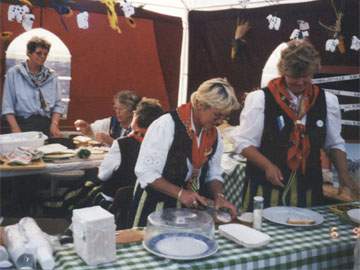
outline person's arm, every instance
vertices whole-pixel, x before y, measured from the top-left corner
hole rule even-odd
[[[94,134],[92,130],[90,125],[84,120],[80,119],[79,119],[74,122],[74,124],[75,128],[83,134],[90,137],[94,137]]]
[[[21,130],[18,124],[14,115],[15,114],[6,114],[6,119],[9,124],[12,134],[13,133],[21,132]]]
[[[333,163],[338,173],[340,187],[339,189],[339,193],[342,193],[345,187],[348,188],[355,198],[356,199],[360,199],[360,185],[351,179],[349,173],[347,164],[346,153],[338,149],[334,148],[335,149],[330,149],[329,153],[329,157],[330,159]]]
[[[99,133],[95,133],[95,140],[99,142],[107,145],[111,145],[112,144],[114,140],[109,134],[102,132],[97,132]]]
[[[118,142],[115,140],[112,145],[109,151],[102,162],[101,163],[99,167],[98,176],[99,179],[103,181],[107,181],[118,168],[120,167],[121,163],[121,154]]]
[[[266,178],[269,181],[274,185],[284,187],[283,180],[283,176],[281,170],[267,158],[259,152],[257,148],[253,146],[248,146],[250,147],[245,148],[241,153],[247,160],[253,163],[259,168],[265,172]]]
[[[194,207],[198,205],[199,203],[205,206],[207,205],[207,200],[205,197],[201,196],[197,193],[189,190],[186,190],[182,188],[171,183],[164,178],[160,178],[153,181],[150,185],[150,186],[158,191],[165,194],[178,200],[184,205],[187,207]]]
[[[51,136],[56,138],[58,137],[62,137],[59,127],[59,125],[61,114],[59,113],[54,112],[52,115],[51,119],[50,130],[50,134]]]
[[[223,208],[229,209],[232,219],[235,219],[237,215],[237,211],[236,207],[225,198],[223,187],[223,182],[215,179],[209,183],[209,188],[212,194],[213,200],[214,198],[215,207],[216,209]]]
[[[351,179],[348,171],[346,155],[345,148],[345,142],[341,135],[341,117],[340,106],[337,98],[335,95],[325,92],[327,109],[326,130],[325,147],[328,151],[330,159],[334,165],[338,173],[340,187],[339,192],[342,192],[345,187],[349,188],[353,195],[358,199],[360,198],[360,187]]]
[[[263,155],[259,152],[258,148],[261,144],[261,140],[264,127],[264,118],[265,96],[263,90],[257,90],[248,94],[245,100],[245,104],[240,116],[240,124],[231,134],[231,135],[236,147],[236,152],[241,154],[251,162],[255,164],[259,169],[264,171],[268,180],[275,185],[283,186],[282,182],[283,178],[282,174],[279,168]]]
[[[15,93],[15,82],[14,74],[15,70],[14,67],[8,71],[6,76],[5,79],[3,91],[2,104],[2,115],[6,115],[5,116],[6,119],[9,124],[11,132],[13,133],[17,132],[21,132],[21,130],[16,120],[15,115],[16,94]]]

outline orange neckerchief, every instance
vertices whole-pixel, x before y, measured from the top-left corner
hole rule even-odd
[[[290,135],[290,141],[292,144],[288,150],[287,157],[287,164],[289,168],[293,171],[297,170],[301,164],[302,168],[302,172],[305,173],[306,165],[306,160],[310,152],[310,148],[311,148],[308,134],[306,133],[305,126],[301,123],[301,119],[310,109],[313,106],[320,91],[318,87],[312,84],[312,87],[305,90],[301,98],[299,112],[294,112],[289,106],[291,100],[291,96],[286,89],[285,81],[283,77],[271,80],[273,81],[269,81],[268,88],[274,97],[277,103],[286,114],[292,119],[294,123],[294,127]]]
[[[182,105],[176,109],[180,119],[186,128],[188,135],[192,141],[192,164],[195,169],[200,169],[204,163],[208,160],[208,157],[212,151],[212,147],[214,144],[217,137],[217,131],[215,127],[208,129],[203,130],[200,144],[198,147],[196,135],[192,128],[191,121],[191,117],[192,107],[190,102],[186,104]]]
[[[132,137],[133,138],[137,141],[141,143],[143,141],[145,134],[147,130],[146,128],[137,128],[137,130],[136,131],[132,131],[128,136],[128,137]]]

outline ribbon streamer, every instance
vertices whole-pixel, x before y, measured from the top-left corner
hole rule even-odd
[[[106,6],[107,10],[107,14],[109,23],[111,28],[119,33],[123,33],[122,32],[118,25],[118,20],[117,15],[115,10],[115,6],[116,4],[115,0],[101,0],[101,4],[102,3]]]
[[[352,74],[350,75],[346,75],[331,77],[324,78],[320,78],[312,79],[312,83],[320,84],[323,83],[334,82],[350,80],[360,79],[360,74]]]
[[[356,97],[360,97],[360,92],[354,92],[341,90],[329,89],[324,88],[322,89],[333,94],[343,96]]]
[[[349,111],[360,110],[360,104],[342,104],[341,106],[340,104],[340,109],[345,111],[345,112]]]
[[[343,120],[341,121],[342,125],[355,126],[360,126],[360,121],[350,120]]]

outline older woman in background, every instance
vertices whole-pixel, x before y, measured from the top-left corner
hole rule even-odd
[[[195,207],[208,204],[208,198],[213,199],[217,208],[223,207],[231,210],[232,218],[236,215],[236,208],[224,198],[222,171],[220,164],[221,156],[223,152],[223,145],[221,136],[216,128],[232,110],[238,108],[239,105],[232,87],[225,79],[217,78],[203,82],[191,97],[191,102],[181,106],[174,111],[166,114],[158,119],[149,127],[141,147],[135,170],[137,177],[137,184],[130,216],[130,224],[134,226],[144,226],[148,215],[156,209],[162,203],[164,208],[177,207],[177,202],[186,207]]]
[[[106,144],[111,145],[114,139],[126,136],[131,130],[130,124],[133,116],[133,112],[136,108],[137,104],[140,102],[141,98],[136,95],[133,91],[123,90],[116,93],[113,99],[113,108],[115,112],[115,115],[107,118],[97,120],[91,124],[89,124],[85,121],[80,119],[75,121],[74,124],[77,130],[80,130],[83,134],[94,138],[98,141]]]
[[[61,99],[61,93],[55,72],[44,65],[51,46],[49,42],[44,39],[37,37],[32,37],[27,44],[27,53],[28,59],[24,62],[9,69],[6,75],[2,105],[2,115],[4,115],[10,127],[10,132],[40,131],[55,138],[61,136],[59,128],[59,121],[64,109]]]
[[[321,89],[312,83],[312,77],[320,69],[320,55],[308,41],[289,41],[287,48],[282,51],[278,67],[281,77],[270,81],[266,88],[252,92],[246,97],[245,106],[240,117],[240,125],[233,134],[233,138],[237,146],[237,151],[247,158],[247,175],[246,190],[243,207],[251,211],[253,207],[253,195],[264,195],[264,206],[277,205],[296,205],[302,207],[324,204],[322,186],[323,180],[320,159],[320,148],[329,149],[329,154],[339,173],[341,187],[348,186],[358,195],[359,189],[349,177],[347,167],[344,141],[341,135],[341,118],[338,100],[336,96]]]

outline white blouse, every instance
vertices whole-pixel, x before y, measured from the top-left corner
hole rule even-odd
[[[93,133],[105,133],[110,135],[110,131],[111,117],[106,117],[108,118],[105,118],[97,120],[90,124]],[[124,137],[124,134],[127,130],[124,128],[122,128],[121,130],[120,137],[118,138]]]
[[[240,125],[233,130],[230,135],[235,145],[237,153],[240,153],[246,148],[250,146],[259,147],[261,143],[261,140],[264,127],[264,118],[265,96],[263,90],[257,90],[248,94],[245,101],[245,105],[240,116]],[[341,135],[341,116],[339,103],[337,97],[331,93],[325,92],[325,96],[327,109],[326,128],[325,149],[331,149],[336,148],[345,152],[345,142]],[[292,98],[292,102],[297,108],[299,105],[301,96],[297,97],[290,92],[289,92]],[[301,120],[305,125],[306,121],[306,115]]]
[[[162,177],[162,173],[166,162],[168,153],[172,144],[174,137],[175,124],[170,114],[165,114],[153,122],[148,129],[143,140],[135,168],[135,173],[137,176],[137,180],[143,189],[149,184]],[[209,169],[205,181],[208,182],[215,180],[223,181],[222,174],[223,171],[221,167],[221,158],[223,151],[223,141],[218,130],[218,141],[216,150],[209,162]],[[187,161],[188,172],[185,181],[186,181],[190,178],[192,171],[192,166],[190,160]],[[199,138],[201,141],[202,134],[200,132]]]
[[[103,181],[105,181],[109,179],[116,170],[120,167],[121,163],[121,154],[118,142],[117,140],[114,140],[111,147],[109,151],[105,156],[99,167],[98,174],[98,178]]]

